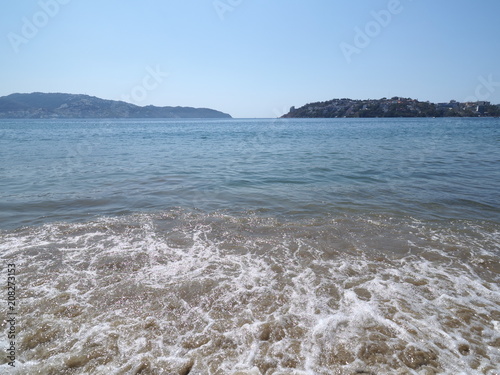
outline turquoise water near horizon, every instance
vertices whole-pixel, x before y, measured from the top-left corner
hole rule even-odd
[[[499,119],[453,119],[445,119],[221,120],[120,120],[108,121],[68,120],[1,121],[1,226],[9,228],[61,220],[87,220],[96,216],[160,210],[176,207],[214,211],[243,212],[247,210],[269,210],[272,214],[313,216],[341,212],[359,212],[390,213],[428,218],[464,218],[499,221],[500,182]]]
[[[487,118],[393,119],[286,119],[0,120],[0,257],[4,264],[16,264],[18,309],[16,368],[9,367],[5,352],[0,353],[0,370],[6,373],[111,374],[227,374],[250,375],[387,373],[408,374],[499,374],[500,357],[500,119]],[[4,322],[0,345],[7,346],[7,327]]]

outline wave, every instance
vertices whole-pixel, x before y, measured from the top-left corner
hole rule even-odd
[[[0,232],[0,253],[4,262],[15,263],[18,270],[19,322],[17,373],[100,374],[313,374],[391,373],[412,374],[492,374],[500,370],[500,289],[498,285],[500,245],[500,226],[486,222],[450,221],[423,222],[410,218],[397,219],[380,215],[334,216],[303,220],[282,220],[253,212],[238,215],[215,212],[210,214],[176,209],[165,212],[98,219],[84,223],[55,223]],[[2,355],[0,369],[8,369],[6,354]]]

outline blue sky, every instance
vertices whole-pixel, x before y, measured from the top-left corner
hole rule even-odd
[[[157,105],[207,107],[230,113],[234,117],[276,117],[288,111],[291,106],[301,106],[309,102],[346,97],[356,99],[401,96],[437,102],[477,98],[500,104],[500,0],[386,0],[382,1],[320,0],[66,0],[3,1],[0,17],[0,96],[16,92],[57,92],[82,93],[115,100],[125,100],[140,105]]]

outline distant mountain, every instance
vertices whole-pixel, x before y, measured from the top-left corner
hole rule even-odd
[[[0,97],[0,118],[119,118],[232,118],[229,114],[206,108],[176,107],[158,107],[150,105],[143,107],[121,101],[106,100],[91,96],[59,93],[41,93],[37,92],[28,94],[16,94]]]
[[[284,118],[322,118],[345,117],[461,117],[496,117],[500,116],[500,106],[484,101],[469,102],[461,103],[453,100],[448,103],[438,103],[422,102],[415,99],[398,97],[394,97],[389,99],[385,98],[379,99],[357,100],[349,99],[345,98],[307,104],[299,108],[291,107],[290,112],[282,116]]]

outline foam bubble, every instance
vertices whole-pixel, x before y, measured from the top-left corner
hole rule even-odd
[[[80,224],[54,224],[2,233],[1,252],[3,259],[15,259],[19,270],[20,315],[24,318],[19,333],[18,373],[108,373],[251,374],[411,373],[480,374],[498,371],[500,339],[498,306],[500,302],[497,270],[473,259],[492,262],[498,258],[498,229],[491,224],[453,223],[441,228],[432,223],[384,218],[343,218],[297,222],[281,222],[276,219],[256,216],[240,217],[221,214],[204,215],[180,211],[169,211],[161,214],[111,218]]]

